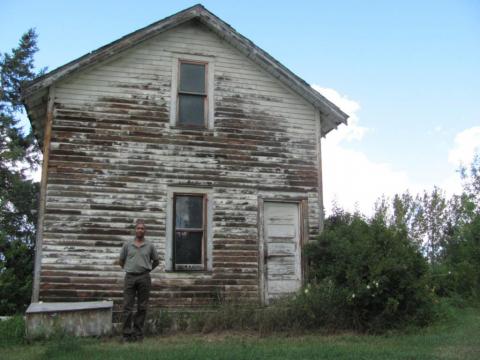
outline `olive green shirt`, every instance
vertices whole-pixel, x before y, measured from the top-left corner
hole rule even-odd
[[[158,254],[153,245],[153,244],[145,240],[140,247],[137,247],[133,241],[126,242],[123,246],[120,253],[120,261],[124,263],[123,269],[128,273],[133,273],[138,274],[147,272],[152,270],[152,262],[157,262],[158,265],[159,258]]]

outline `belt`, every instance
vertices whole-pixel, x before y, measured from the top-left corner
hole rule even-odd
[[[146,272],[136,273],[128,272],[125,274],[129,275],[136,276],[147,274],[148,274],[151,272],[149,271],[144,271]]]

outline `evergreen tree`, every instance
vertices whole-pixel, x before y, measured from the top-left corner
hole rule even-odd
[[[0,314],[10,314],[23,311],[26,305],[30,302],[35,234],[37,201],[39,189],[38,184],[29,179],[29,175],[38,165],[39,152],[32,131],[25,132],[21,125],[21,117],[25,115],[21,95],[22,87],[37,76],[34,70],[33,57],[38,49],[36,43],[37,36],[34,30],[30,29],[22,37],[17,48],[12,49],[11,53],[0,54],[0,235]]]

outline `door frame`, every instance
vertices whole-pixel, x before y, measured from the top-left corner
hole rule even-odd
[[[266,295],[266,266],[265,257],[264,214],[264,202],[291,203],[298,204],[299,218],[299,226],[300,234],[299,238],[301,279],[301,285],[304,286],[304,276],[306,272],[305,263],[303,253],[304,244],[308,242],[309,227],[308,222],[308,198],[305,196],[294,196],[270,197],[258,196],[258,234],[259,244],[258,255],[259,289],[260,301],[262,305],[268,305]]]

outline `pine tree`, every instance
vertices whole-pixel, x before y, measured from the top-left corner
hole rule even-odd
[[[33,264],[36,219],[35,212],[39,189],[38,184],[29,179],[29,174],[38,167],[39,150],[31,130],[27,132],[21,126],[21,118],[25,113],[21,98],[21,92],[26,83],[38,76],[34,71],[33,56],[38,49],[36,44],[37,36],[34,30],[30,29],[22,37],[17,48],[12,49],[11,53],[0,54],[0,236],[0,314],[10,314],[23,311],[30,301]]]

